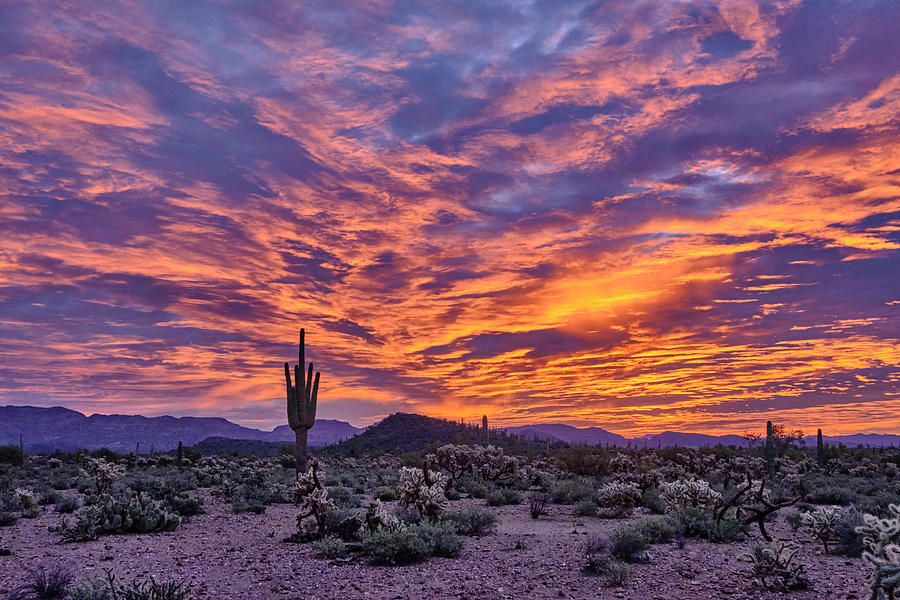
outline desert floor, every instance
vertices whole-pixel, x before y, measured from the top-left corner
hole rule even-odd
[[[610,531],[623,521],[573,516],[573,506],[550,506],[548,515],[536,521],[529,518],[527,505],[494,508],[501,519],[494,533],[467,540],[459,559],[434,558],[422,564],[400,567],[374,567],[359,559],[326,560],[315,557],[309,547],[282,541],[296,530],[296,509],[290,505],[273,505],[262,515],[232,514],[230,505],[206,495],[206,513],[193,517],[175,531],[159,534],[105,536],[93,542],[63,544],[47,529],[62,519],[50,506],[36,519],[21,519],[14,526],[0,528],[0,545],[13,553],[0,558],[0,597],[22,583],[26,569],[42,564],[65,563],[83,578],[102,577],[109,568],[123,581],[150,575],[160,578],[183,578],[191,583],[196,598],[351,599],[494,599],[551,598],[704,599],[764,599],[781,598],[835,600],[867,598],[869,566],[862,559],[823,555],[819,546],[807,540],[800,556],[814,589],[781,594],[758,589],[747,577],[748,563],[743,558],[753,541],[724,545],[691,540],[681,550],[675,544],[654,546],[649,563],[632,565],[631,576],[625,587],[606,587],[602,578],[583,575],[584,545],[590,534]],[[770,530],[779,537],[794,537],[786,527],[776,524]],[[485,501],[465,499],[451,503],[452,509]]]

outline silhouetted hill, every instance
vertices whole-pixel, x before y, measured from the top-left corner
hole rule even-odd
[[[395,413],[367,429],[359,435],[324,450],[331,453],[357,455],[377,453],[391,453],[395,454],[425,450],[449,443],[492,445],[499,446],[512,453],[524,453],[537,448],[546,448],[546,442],[537,443],[526,438],[508,434],[502,430],[491,430],[487,432],[476,426],[414,414]]]
[[[54,450],[97,449],[105,447],[118,452],[131,452],[139,442],[143,453],[153,448],[158,451],[164,451],[177,447],[179,440],[190,447],[210,437],[290,443],[294,442],[294,432],[286,425],[278,427],[270,432],[240,426],[223,418],[207,417],[147,417],[136,415],[93,415],[89,417],[79,412],[60,407],[44,408],[21,406],[0,406],[0,445],[18,444],[19,434],[23,436],[26,449],[32,452]],[[317,420],[309,435],[309,445],[328,445],[350,437],[361,430],[343,422],[330,420]]]

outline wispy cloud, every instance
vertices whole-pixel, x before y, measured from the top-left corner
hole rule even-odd
[[[897,314],[900,291],[900,145],[897,13],[886,6],[731,0],[719,3],[344,3],[20,3],[0,8],[0,397],[11,403],[63,404],[88,411],[244,415],[248,422],[280,422],[281,362],[289,358],[299,325],[309,330],[310,353],[323,372],[320,415],[364,421],[399,409],[467,419],[488,413],[496,424],[539,420],[599,423],[626,434],[666,428],[735,432],[771,417],[835,432],[900,428],[900,328]]]

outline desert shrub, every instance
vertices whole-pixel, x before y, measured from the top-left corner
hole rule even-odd
[[[457,535],[452,524],[448,523],[427,521],[418,525],[418,533],[428,550],[429,555],[434,556],[448,558],[454,558],[458,556],[463,546],[463,540]]]
[[[799,531],[799,530],[802,525],[802,520],[803,512],[795,508],[789,511],[785,516],[785,521],[791,528],[795,532]]]
[[[0,511],[0,527],[6,527],[14,525],[18,520],[19,517],[17,513],[11,511],[7,511],[3,510],[5,511]]]
[[[0,464],[21,465],[24,463],[24,455],[19,450],[18,446],[12,445],[8,445],[6,446],[0,446]]]
[[[378,486],[373,493],[374,497],[382,501],[395,501],[399,499],[399,490],[394,486]]]
[[[645,490],[642,495],[641,501],[641,505],[646,508],[652,513],[657,514],[664,514],[666,510],[666,504],[662,499],[659,491],[656,487],[652,487]]]
[[[40,493],[38,497],[38,504],[45,506],[52,504],[56,504],[62,496],[59,491],[52,489],[47,489]]]
[[[658,515],[646,517],[633,523],[633,525],[649,543],[654,544],[669,543],[675,538],[678,532],[678,527],[674,519]]]
[[[69,588],[66,600],[114,600],[112,593],[107,582],[98,580],[93,580],[77,584]]]
[[[751,565],[749,576],[766,589],[777,590],[806,589],[810,587],[810,582],[805,576],[803,566],[795,561],[796,556],[799,551],[799,546],[794,543],[788,543],[777,541],[754,544],[751,555],[748,555]]]
[[[862,534],[857,529],[865,524],[859,511],[855,507],[851,506],[843,509],[840,515],[840,519],[835,527],[835,533],[838,546],[837,548],[839,553],[851,557],[857,557],[861,556],[865,548]]]
[[[496,488],[487,493],[486,500],[488,506],[516,505],[521,503],[521,497],[518,491],[508,488]]]
[[[889,506],[892,504],[900,504],[900,495],[890,490],[882,490],[875,491],[873,495],[862,495],[857,498],[855,505],[859,512],[880,516],[888,516],[889,512]]]
[[[850,504],[855,500],[857,495],[855,491],[848,488],[827,485],[815,488],[809,496],[809,501],[814,504],[827,505],[834,505],[845,506]]]
[[[419,533],[416,525],[405,525],[395,528],[384,528],[366,533],[362,539],[363,552],[368,555],[372,563],[379,565],[400,565],[421,562],[429,557],[429,549]]]
[[[81,503],[78,497],[73,495],[61,495],[55,503],[55,508],[58,513],[65,514],[70,514],[80,507]]]
[[[647,559],[645,553],[649,549],[651,544],[639,528],[631,524],[624,524],[615,529],[610,536],[609,540],[610,546],[610,553],[615,557],[628,562],[636,562]]]
[[[75,578],[74,573],[62,564],[57,564],[53,566],[40,566],[28,568],[26,572],[25,582],[11,592],[8,596],[9,600],[62,600],[66,597],[67,593]]]
[[[719,520],[715,519],[712,513],[704,508],[688,506],[671,513],[678,532],[682,536],[690,538],[694,537],[706,539],[715,543],[728,543],[744,538],[745,532],[742,523],[736,518],[727,516]]]
[[[600,487],[596,492],[595,497],[602,516],[611,517],[625,517],[630,515],[641,498],[641,493],[638,485],[634,483],[610,482]]]
[[[528,493],[527,498],[529,509],[529,513],[532,519],[536,519],[545,514],[547,506],[552,496],[544,490],[533,490]]]
[[[347,552],[347,547],[342,539],[334,535],[330,535],[317,540],[312,541],[310,545],[316,554],[321,557],[328,558],[340,558],[346,556]]]
[[[578,516],[594,516],[597,514],[598,506],[592,499],[586,499],[581,501],[576,504],[575,514]]]
[[[554,504],[571,505],[579,501],[592,497],[595,491],[593,487],[582,481],[566,479],[558,482],[551,489],[552,500]]]
[[[177,513],[183,517],[193,516],[203,512],[203,502],[201,498],[197,496],[191,495],[185,492],[181,492],[176,494],[165,497],[165,503],[172,511]]]
[[[604,577],[608,586],[621,586],[627,581],[630,571],[628,565],[620,561],[614,559],[610,553],[609,541],[601,536],[594,536],[587,541],[585,548],[585,565],[582,571],[587,575]]]
[[[158,581],[152,576],[142,581],[134,581],[128,586],[123,585],[117,586],[114,582],[110,581],[110,588],[114,590],[113,597],[117,600],[188,600],[191,596],[190,585],[182,580],[166,580]]]
[[[342,508],[359,508],[362,504],[362,499],[354,493],[351,488],[341,486],[327,487],[329,499],[330,497],[337,507]]]
[[[481,535],[490,531],[496,526],[498,520],[496,514],[492,511],[478,507],[474,507],[453,512],[447,515],[447,519],[454,524],[457,533],[469,536]]]
[[[813,511],[803,514],[801,518],[803,527],[808,531],[813,538],[822,543],[826,554],[829,552],[829,544],[837,539],[836,529],[840,520],[840,515],[836,509],[829,507],[818,507]]]

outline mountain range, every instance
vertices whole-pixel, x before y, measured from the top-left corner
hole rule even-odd
[[[105,447],[118,452],[131,452],[139,443],[142,452],[172,450],[180,442],[193,447],[208,438],[285,443],[294,442],[294,432],[285,424],[270,431],[248,428],[218,417],[146,417],[138,415],[87,415],[61,407],[43,408],[24,406],[2,406],[0,410],[0,445],[18,444],[21,434],[27,451],[36,452],[54,450],[97,449]],[[342,442],[360,452],[389,448],[407,451],[431,442],[484,443],[477,429],[453,422],[417,415],[398,413],[365,430],[342,421],[319,419],[309,433],[309,445],[325,446]],[[699,447],[722,445],[747,446],[749,442],[741,435],[712,435],[669,431],[630,439],[598,427],[579,428],[563,424],[534,424],[507,428],[498,437],[494,430],[485,438],[488,443],[514,444],[515,436],[525,440],[640,448],[664,446]],[[900,446],[900,434],[861,434],[825,436],[824,442],[831,444],[882,446]],[[815,435],[804,438],[807,445],[816,445]]]
[[[136,415],[107,415],[97,414],[86,416],[79,412],[61,407],[43,408],[24,406],[0,406],[0,445],[17,444],[21,434],[27,451],[36,452],[58,449],[64,450],[108,448],[120,452],[133,451],[138,443],[142,452],[170,450],[177,447],[179,440],[189,447],[211,437],[291,443],[295,440],[294,432],[286,425],[279,426],[270,432],[241,426],[222,418],[210,417],[147,417]],[[313,446],[329,445],[351,437],[362,431],[346,422],[320,419],[309,432],[309,444]]]

